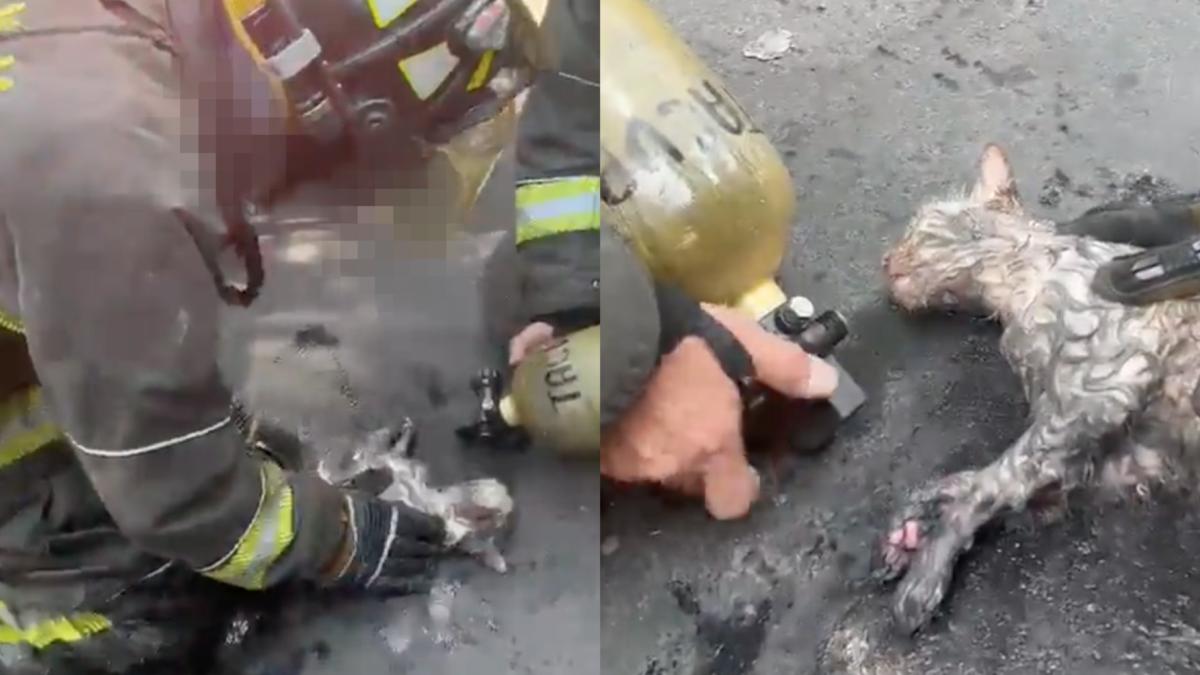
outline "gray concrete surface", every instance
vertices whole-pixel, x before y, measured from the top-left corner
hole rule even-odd
[[[225,369],[249,407],[276,425],[299,432],[316,452],[338,452],[349,448],[369,431],[411,416],[419,425],[418,457],[430,464],[435,482],[442,483],[487,475],[504,480],[518,502],[514,528],[505,547],[510,570],[501,576],[472,561],[452,561],[442,567],[441,602],[449,604],[448,622],[432,617],[426,596],[382,602],[328,602],[319,598],[293,597],[266,636],[247,641],[245,663],[232,669],[239,675],[302,675],[417,673],[427,675],[599,673],[599,481],[594,463],[564,462],[534,447],[523,453],[462,446],[453,428],[472,419],[476,399],[467,385],[478,367],[496,364],[484,317],[495,332],[508,319],[515,288],[503,262],[494,266],[498,274],[481,283],[486,261],[513,223],[511,162],[507,157],[499,166],[462,236],[450,244],[434,240],[397,242],[388,228],[356,226],[341,231],[301,230],[263,240],[268,279],[261,299],[250,312],[230,311],[226,334]],[[296,353],[295,334],[317,324],[338,341],[331,349]],[[350,392],[340,391],[339,367],[345,371]]]
[[[657,0],[655,4],[774,138],[793,172],[801,209],[784,275],[788,285],[848,314],[855,335],[839,352],[872,400],[824,454],[775,462],[766,469],[768,496],[747,521],[711,523],[694,504],[677,505],[646,494],[605,494],[603,533],[612,552],[602,560],[603,672],[616,675],[1039,673],[1180,673],[1200,671],[1200,625],[1195,561],[1200,553],[1200,523],[1193,503],[1167,498],[1151,506],[1101,506],[1082,496],[1064,523],[1035,529],[1019,519],[979,543],[963,564],[945,612],[928,631],[911,640],[893,635],[885,611],[891,595],[870,580],[871,554],[891,507],[906,490],[936,475],[988,460],[1021,431],[1025,409],[1015,381],[997,355],[995,328],[969,319],[908,320],[889,307],[881,293],[878,258],[922,198],[967,184],[983,142],[996,141],[1008,148],[1025,201],[1044,216],[1065,217],[1115,195],[1195,187],[1200,166],[1200,129],[1193,121],[1200,97],[1193,73],[1200,51],[1196,5],[1178,0],[1126,4],[1115,0],[911,1],[743,0]],[[771,64],[745,59],[741,47],[773,27],[791,30],[796,48]]]

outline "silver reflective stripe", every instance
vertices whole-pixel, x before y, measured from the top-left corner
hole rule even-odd
[[[388,558],[397,533],[399,512],[395,507],[392,507],[388,533],[380,558],[376,567],[366,582],[365,586],[370,587],[380,575],[384,565]]]
[[[266,65],[272,74],[281,79],[287,79],[295,76],[305,67],[321,56],[321,45],[310,31],[305,29],[301,35],[277,54],[266,61]]]
[[[168,448],[214,433],[232,422],[232,416],[228,416],[211,426],[176,437],[171,438],[145,446],[116,450],[90,448],[81,444],[73,437],[67,436],[72,443],[82,452],[91,456],[114,458],[119,458],[135,456]]]
[[[197,571],[211,578],[236,586],[252,590],[259,590],[265,587],[268,571],[288,550],[295,537],[294,518],[294,496],[286,475],[281,468],[270,462],[263,462],[262,467],[261,496],[259,504],[253,517],[233,548],[215,563]]]
[[[335,577],[335,580],[340,580],[347,572],[354,561],[357,554],[358,544],[358,534],[356,522],[356,514],[353,501],[348,494],[344,498],[346,506],[350,531],[349,534],[352,548],[343,565]]]
[[[599,194],[584,194],[575,196],[560,198],[545,202],[530,204],[521,207],[520,216],[523,221],[536,221],[570,215],[590,215],[596,213],[599,208],[600,198]]]
[[[599,230],[600,214],[600,182],[597,176],[573,176],[544,181],[522,183],[517,188],[515,198],[517,213],[516,243],[519,247],[525,243],[546,237],[575,232],[594,231]]]

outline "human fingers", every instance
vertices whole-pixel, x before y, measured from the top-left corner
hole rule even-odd
[[[521,362],[529,353],[553,339],[554,330],[552,326],[543,322],[535,322],[527,326],[511,339],[509,345],[509,365],[515,365]]]
[[[704,309],[734,335],[750,355],[755,367],[756,379],[771,388],[792,398],[823,399],[830,397],[836,389],[838,382],[838,371],[823,360],[806,352],[798,345],[780,336],[770,333],[741,311],[732,308],[705,304]]]

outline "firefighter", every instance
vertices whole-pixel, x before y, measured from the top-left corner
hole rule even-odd
[[[231,598],[293,584],[347,592],[408,593],[425,589],[444,550],[441,521],[368,494],[335,488],[300,470],[249,450],[231,420],[231,394],[217,369],[219,312],[251,303],[264,279],[253,225],[260,216],[281,210],[317,213],[333,222],[376,195],[396,195],[396,186],[426,186],[418,218],[437,220],[449,196],[426,149],[491,114],[529,84],[518,25],[502,2],[487,0],[375,0],[342,4],[304,0],[229,0],[223,4],[157,0],[76,0],[65,4],[34,0],[0,4],[0,118],[6,126],[0,162],[0,638],[0,671],[20,673],[122,673],[200,670]]]
[[[753,374],[765,384],[794,397],[827,398],[836,386],[836,371],[788,341],[773,336],[733,311],[699,305],[668,285],[653,283],[645,266],[613,228],[600,223],[599,0],[561,0],[550,4],[546,22],[574,48],[564,54],[562,73],[537,85],[522,116],[522,140],[518,147],[518,226],[516,234],[523,300],[529,323],[510,343],[510,360],[516,362],[530,349],[553,336],[599,322],[601,308],[605,317],[601,353],[601,472],[622,482],[654,482],[703,499],[709,512],[720,519],[744,516],[758,495],[758,477],[746,461],[742,438],[740,393],[735,383]]]
[[[517,162],[516,189],[517,222],[515,237],[524,328],[510,341],[510,362],[518,362],[531,348],[555,336],[600,323],[600,239],[599,0],[551,0],[544,23],[557,44],[563,47],[559,69],[533,87],[521,118],[516,157]]]

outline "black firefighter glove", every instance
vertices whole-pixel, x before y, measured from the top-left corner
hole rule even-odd
[[[367,590],[384,595],[400,595],[429,592],[438,563],[449,552],[444,544],[445,530],[443,520],[400,503],[390,502],[358,492],[346,492],[344,516],[346,527],[342,548],[329,568],[329,585],[334,588],[349,590]]]
[[[1140,247],[1144,250],[1118,256],[1100,268],[1093,281],[1092,288],[1098,295],[1112,301],[1129,305],[1145,305],[1172,299],[1186,298],[1200,294],[1200,198],[1196,195],[1182,195],[1156,201],[1150,204],[1134,203],[1115,203],[1093,208],[1077,218],[1059,225],[1060,232]]]
[[[1059,225],[1060,232],[1146,248],[1166,246],[1200,235],[1200,193],[1168,197],[1147,203],[1133,201],[1115,202],[1093,207],[1077,217]]]

